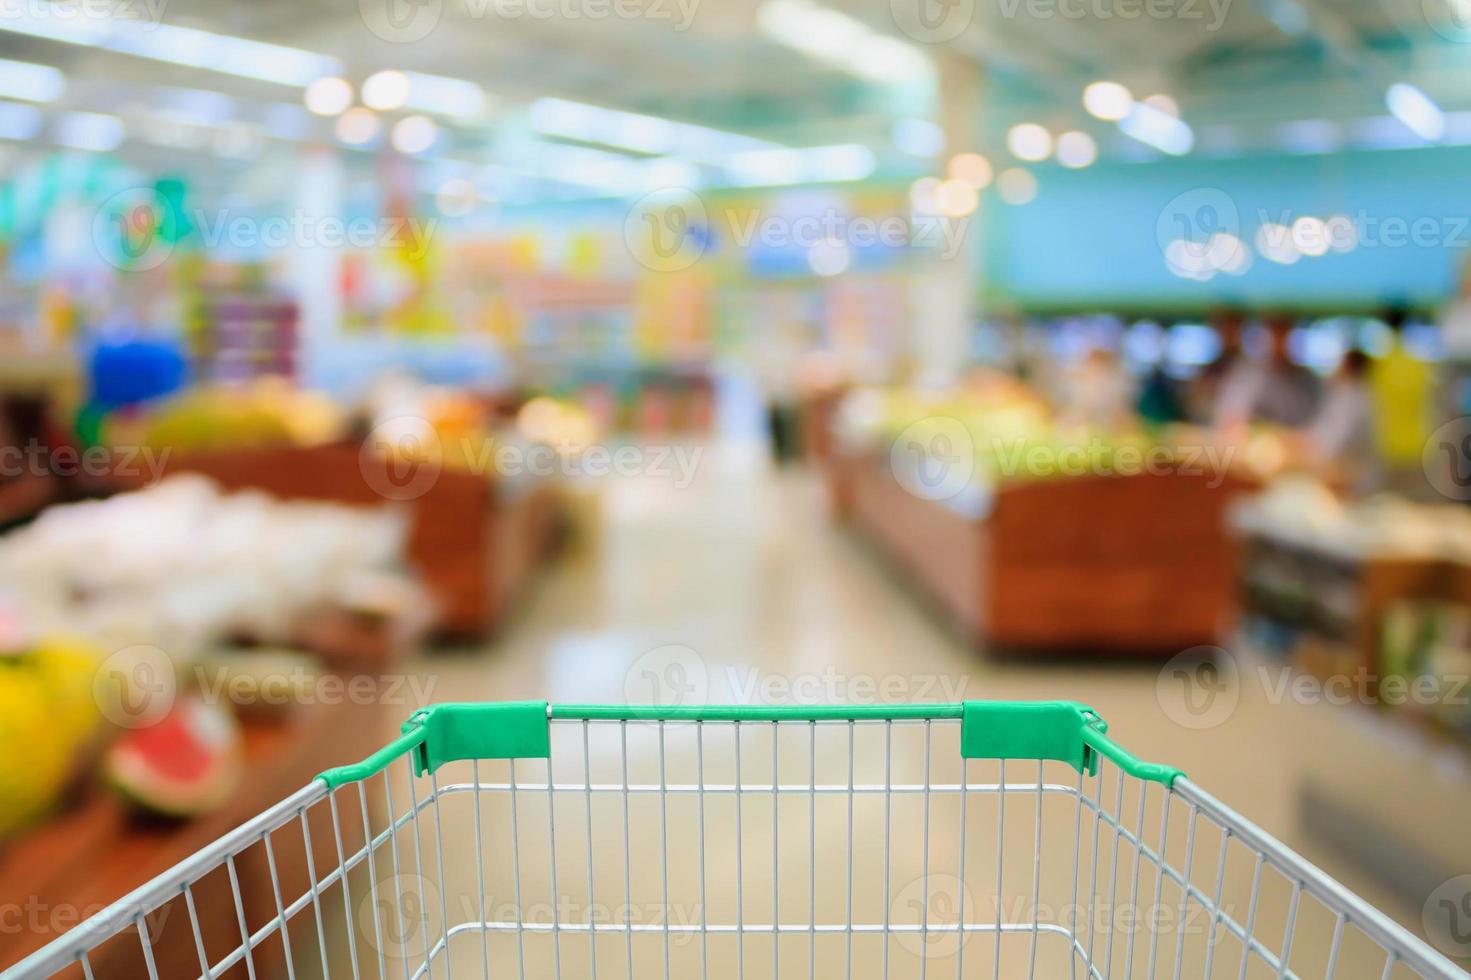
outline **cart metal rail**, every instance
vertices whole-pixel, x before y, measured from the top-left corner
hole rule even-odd
[[[320,977],[666,977],[1082,977],[1468,977],[1454,963],[1173,768],[1142,762],[1116,744],[1091,708],[1071,702],[1007,702],[861,707],[710,707],[551,706],[534,703],[436,705],[412,715],[399,738],[361,763],[335,769],[5,970],[4,978],[78,976]],[[223,872],[235,919],[226,936],[210,933],[195,894]],[[269,890],[243,888],[246,861],[269,877]]]

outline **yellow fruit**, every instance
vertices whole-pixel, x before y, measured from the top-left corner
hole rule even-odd
[[[99,661],[96,651],[82,643],[61,638],[44,641],[25,653],[0,655],[0,744],[6,748],[0,754],[0,838],[10,834],[42,817],[65,788],[81,749],[97,728],[101,717],[92,693],[93,678]]]

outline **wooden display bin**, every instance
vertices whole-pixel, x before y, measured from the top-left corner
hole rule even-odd
[[[838,512],[885,553],[970,639],[994,649],[1017,653],[1102,651],[1123,654],[1169,654],[1194,645],[1214,642],[1231,623],[1234,596],[1234,555],[1225,527],[1225,507],[1238,486],[1228,482],[1215,487],[1213,478],[1177,475],[1100,476],[1018,482],[1002,486],[985,515],[968,515],[951,505],[911,495],[894,477],[884,456],[866,455],[839,459],[832,472]]]
[[[449,639],[478,639],[491,634],[505,622],[516,597],[554,545],[560,523],[557,491],[542,481],[512,490],[482,475],[445,469],[422,496],[399,503],[413,512],[407,556],[437,600],[436,632]],[[169,458],[165,473],[192,472],[212,478],[226,490],[259,489],[283,499],[314,500],[361,506],[382,506],[389,503],[373,486],[392,485],[388,479],[369,481],[364,465],[390,466],[386,461],[363,460],[357,445],[337,444],[314,447],[278,447],[225,452],[175,453]]]

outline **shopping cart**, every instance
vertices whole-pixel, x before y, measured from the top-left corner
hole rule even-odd
[[[1466,977],[1449,960],[1173,769],[1139,761],[1111,740],[1096,713],[1072,702],[962,704],[866,707],[550,707],[544,703],[443,704],[414,714],[396,741],[357,765],[335,769],[45,946],[4,975],[178,976],[622,978],[871,977]]]

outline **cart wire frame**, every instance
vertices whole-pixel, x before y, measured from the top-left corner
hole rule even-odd
[[[458,936],[479,935],[479,975],[492,976],[489,937],[514,936],[519,978],[526,977],[527,937],[550,936],[553,975],[562,978],[564,943],[583,942],[587,965],[567,975],[640,977],[659,972],[635,965],[635,939],[655,942],[665,979],[693,972],[671,969],[671,941],[698,942],[700,977],[709,977],[711,940],[735,937],[734,976],[778,976],[784,939],[807,937],[807,977],[854,975],[854,940],[881,940],[883,977],[890,977],[891,938],[921,945],[917,975],[924,977],[936,939],[953,939],[954,976],[1018,976],[1016,964],[1002,974],[1003,940],[1025,944],[1026,976],[1037,975],[1039,940],[1064,942],[1070,978],[1185,976],[1185,930],[1162,943],[1160,929],[1100,930],[1091,912],[1087,935],[1076,917],[1083,879],[1091,904],[1108,877],[1110,904],[1125,881],[1133,907],[1143,879],[1161,904],[1168,886],[1181,917],[1192,910],[1208,919],[1202,976],[1226,975],[1333,976],[1350,957],[1361,967],[1366,957],[1342,952],[1351,929],[1377,947],[1384,979],[1402,968],[1435,980],[1471,976],[1366,901],[1172,768],[1139,761],[1107,736],[1107,725],[1088,707],[1071,702],[966,702],[962,704],[839,707],[567,706],[525,703],[437,705],[414,713],[398,739],[359,763],[332,770],[73,928],[3,973],[6,980],[75,972],[94,980],[93,951],[133,931],[148,980],[160,979],[148,915],[183,897],[201,978],[213,980],[241,967],[254,980],[261,944],[278,936],[288,977],[295,980],[297,963],[319,959],[323,978],[346,966],[354,977],[451,978],[451,945]],[[517,799],[544,798],[551,890],[557,891],[559,844],[564,867],[585,862],[586,915],[564,921],[554,900],[549,923],[523,915],[522,823]],[[478,915],[451,924],[440,802],[467,793],[473,806]],[[402,883],[410,873],[436,885],[443,902],[438,930],[392,971],[386,957],[380,899],[403,914]],[[1044,797],[1071,801],[1073,848],[1048,859],[1071,864],[1072,922],[1048,922],[1040,913]],[[855,801],[866,796],[883,800],[882,921],[854,921]],[[670,921],[670,801],[695,796],[698,816],[698,921]],[[846,800],[847,893],[836,897],[844,921],[817,921],[819,797]],[[488,914],[481,802],[487,794],[509,798],[515,912],[500,918]],[[706,802],[734,797],[735,914],[714,922],[707,904]],[[903,796],[921,801],[922,894],[916,917],[896,916],[892,888],[895,801]],[[621,799],[622,916],[595,915],[594,798]],[[632,861],[630,799],[658,798],[660,921],[634,922],[633,884],[654,871]],[[967,806],[980,799],[995,800],[994,916],[967,907]],[[1006,849],[1007,798],[1018,798],[1033,821],[1030,916],[1004,917],[1004,877],[1019,857]],[[218,958],[208,954],[193,890],[203,877],[223,867],[228,874],[239,940]],[[768,916],[748,916],[750,867],[742,801],[769,797],[771,850]],[[804,798],[809,806],[807,901],[784,901],[780,804]],[[1293,968],[1295,928],[1303,898],[1312,897],[1333,919],[1325,967]],[[235,860],[256,845],[264,849],[275,914],[249,927]],[[959,809],[958,866],[931,868],[931,803],[957,796]],[[299,895],[284,894],[272,833],[300,826],[309,885]],[[923,729],[923,775],[918,782],[894,782],[894,731],[912,725]],[[1268,937],[1258,919],[1264,869],[1271,869],[1291,887],[1283,931]],[[883,781],[855,782],[855,731],[874,726],[883,731]],[[658,782],[630,782],[629,729],[653,728],[658,748]],[[932,781],[932,732],[959,728],[960,779]],[[733,731],[735,774],[730,782],[706,781],[707,736],[718,729]],[[1251,883],[1245,913],[1223,900],[1229,843],[1248,854]],[[770,730],[770,780],[749,782],[742,767],[742,731]],[[846,773],[818,782],[818,728],[846,730]],[[336,867],[316,868],[308,814],[324,803],[330,813]],[[552,729],[581,743],[582,771],[559,783],[552,776]],[[694,744],[695,782],[667,779],[666,737],[674,732]],[[806,740],[809,762],[801,780],[779,780],[778,738]],[[959,883],[956,914],[932,922],[931,883],[942,873]],[[591,744],[606,731],[618,744],[611,779],[594,781]],[[586,833],[557,832],[558,800],[578,799]],[[1184,810],[1184,859],[1170,856],[1170,814]],[[1210,833],[1219,838],[1215,880],[1198,880]],[[438,772],[446,763],[469,761],[471,779],[441,785]],[[545,759],[545,779],[518,779],[516,762]],[[989,934],[992,956],[965,958],[967,939]],[[482,781],[481,761],[505,760],[508,780]],[[371,927],[354,926],[354,900],[371,900]],[[818,938],[840,942],[841,950],[819,969]],[[346,821],[361,821],[362,844],[344,850]],[[1075,782],[1047,778],[1047,762],[1076,769]],[[406,778],[410,799],[394,806],[394,769]],[[980,759],[995,764],[996,779],[972,780]],[[615,971],[601,939],[626,946]],[[346,957],[328,941],[341,925],[347,929]],[[770,945],[769,959],[747,949],[750,936]],[[432,861],[421,841],[432,822],[436,841]],[[381,802],[388,817],[375,829],[369,815]],[[1241,948],[1234,958],[1218,949],[1228,936]],[[1138,801],[1132,815],[1124,802],[1127,784]],[[326,898],[336,887],[341,913]],[[730,956],[715,965],[729,973]]]

